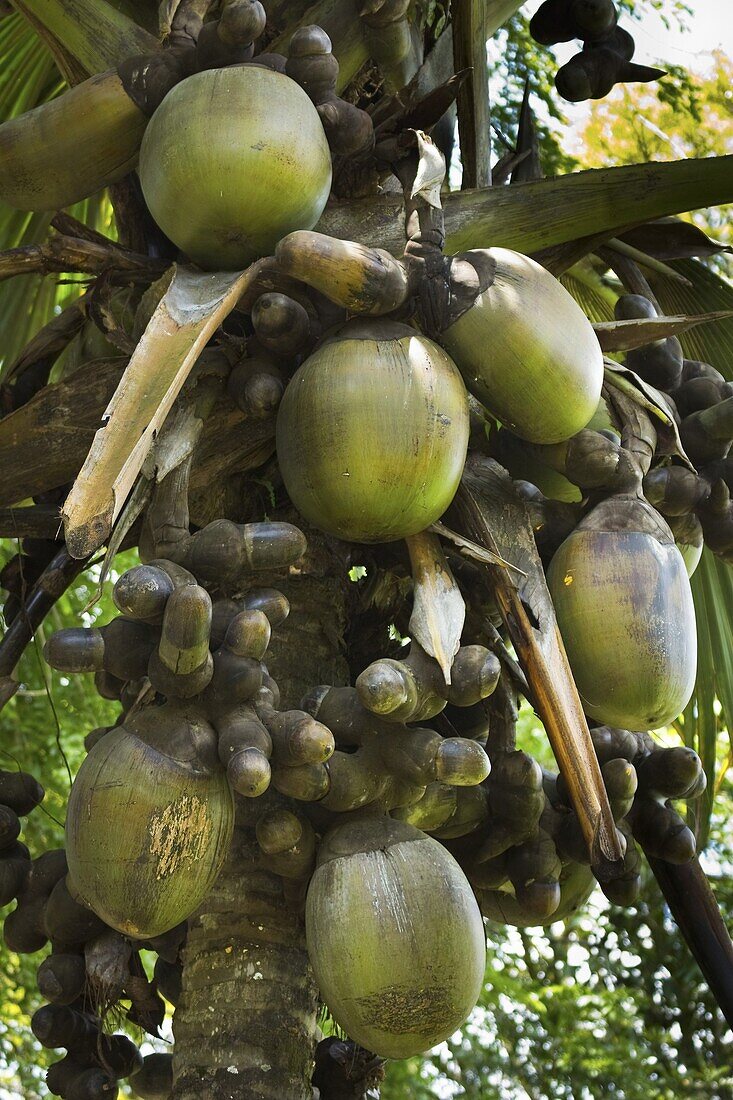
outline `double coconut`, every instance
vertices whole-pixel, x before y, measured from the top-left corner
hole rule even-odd
[[[601,502],[587,515],[557,550],[548,569],[547,579],[563,641],[586,714],[601,724],[637,731],[659,728],[679,716],[693,692],[696,670],[696,632],[694,607],[686,566],[669,527],[655,509],[641,498],[617,496]]]
[[[203,268],[239,270],[272,251],[280,237],[294,230],[312,227],[321,215],[331,188],[331,153],[318,112],[305,91],[288,76],[256,65],[242,65],[202,71],[182,81],[169,92],[148,123],[140,150],[139,175],[145,199],[157,224],[182,251]]]
[[[77,897],[114,929],[143,940],[163,933],[187,918],[203,901],[217,877],[228,852],[234,821],[233,802],[225,772],[218,761],[214,728],[184,707],[171,709],[149,708],[103,736],[88,753],[75,779],[69,801],[66,826],[66,847],[70,879]]]
[[[485,969],[485,937],[481,913],[467,878],[443,845],[412,826],[385,816],[350,821],[333,829],[320,843],[318,864],[309,887],[306,905],[306,932],[309,955],[322,996],[337,1023],[357,1042],[382,1057],[403,1058],[418,1054],[450,1036],[463,1023],[480,996]]]
[[[295,374],[286,389],[278,414],[276,437],[279,466],[290,498],[305,518],[334,536],[359,542],[387,542],[420,532],[440,517],[453,499],[464,467],[469,437],[469,416],[466,389],[454,363],[436,343],[406,325],[384,320],[357,320],[348,323],[316,350]]]

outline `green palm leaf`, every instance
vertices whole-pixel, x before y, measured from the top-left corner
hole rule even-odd
[[[656,295],[665,313],[678,312],[694,314],[703,303],[706,310],[733,309],[733,286],[700,261],[686,259],[669,262],[671,266],[691,282],[689,286],[674,280],[655,276],[652,284]],[[689,331],[680,337],[685,355],[711,364],[729,380],[733,380],[733,317],[715,325]]]
[[[706,793],[698,802],[689,804],[694,815],[694,826],[701,848],[706,841],[716,790],[725,773],[716,772],[716,750],[720,728],[728,731],[729,743],[733,712],[733,574],[728,566],[718,560],[707,548],[691,581],[697,619],[698,651],[698,668],[694,693],[683,716],[681,730],[686,744],[697,751],[701,758],[708,782]]]
[[[716,744],[719,730],[726,730],[732,747],[733,715],[733,570],[706,550],[692,582],[698,625],[698,675],[693,698],[684,715],[683,730],[686,743],[697,750],[703,761],[708,781],[708,791],[698,807],[697,832],[703,842],[706,836],[716,788],[723,776],[716,773]],[[685,259],[670,262],[670,266],[689,279],[690,285],[660,276],[654,276],[652,286],[663,311],[677,310],[693,314],[701,305],[706,309],[733,309],[733,286],[700,261]],[[729,380],[733,380],[733,318],[689,331],[679,336],[685,355],[711,364]]]
[[[561,275],[559,280],[576,300],[590,320],[598,323],[614,320],[614,305],[617,294],[604,285],[599,275],[587,262],[583,261]]]

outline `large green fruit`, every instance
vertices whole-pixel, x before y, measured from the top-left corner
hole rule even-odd
[[[596,335],[585,314],[559,281],[532,259],[505,248],[474,250],[453,257],[451,271],[454,309],[461,314],[444,330],[440,338],[462,372],[468,388],[502,424],[527,441],[549,444],[568,439],[586,426],[598,408],[603,378],[603,357]]]
[[[228,851],[233,828],[233,802],[224,771],[216,755],[214,730],[193,714],[164,708],[150,708],[98,740],[87,756],[74,781],[67,812],[66,845],[70,876],[76,895],[110,925],[127,935],[142,939],[159,935],[186,919],[202,902],[218,875]]]
[[[439,346],[415,330],[399,323],[372,320],[351,322],[325,343],[300,367],[285,390],[277,421],[277,452],[284,483],[295,506],[308,521],[338,537],[359,542],[383,542],[403,538],[423,530],[442,515],[456,492],[466,457],[469,432],[468,399],[457,367]]]
[[[254,65],[242,65],[200,72],[179,83],[169,92],[149,122],[140,151],[139,173],[145,199],[156,222],[179,248],[203,267],[221,270],[246,268],[254,259],[270,253],[282,236],[296,229],[309,229],[318,221],[331,189],[331,154],[316,108],[301,87],[285,75]]]
[[[350,822],[336,827],[322,841],[317,868],[309,886],[306,907],[306,933],[310,959],[323,998],[337,1023],[357,1042],[382,1057],[403,1058],[418,1054],[449,1037],[464,1021],[478,999],[482,987],[485,963],[485,936],[480,911],[470,886],[458,864],[441,844],[410,825],[385,817]]]
[[[550,563],[547,578],[564,644],[586,714],[600,723],[629,730],[640,731],[661,727],[680,715],[693,692],[696,670],[696,631],[694,607],[685,564],[667,524],[645,500],[628,497],[615,497],[598,504],[561,545]]]

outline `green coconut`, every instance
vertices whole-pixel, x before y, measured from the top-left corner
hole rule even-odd
[[[451,268],[454,313],[459,314],[439,337],[459,368],[470,391],[508,428],[527,441],[548,444],[568,439],[586,426],[598,409],[603,378],[603,354],[592,326],[572,296],[549,272],[527,256],[500,247],[467,252],[453,257]]]
[[[302,364],[286,389],[279,410],[276,433],[278,459],[286,489],[297,509],[309,522],[338,537],[359,542],[386,542],[421,532],[443,514],[457,490],[465,461],[470,431],[467,392],[456,366],[438,345],[409,326],[381,320],[349,322]]]
[[[140,151],[139,174],[144,196],[155,221],[178,247],[203,268],[236,270],[246,268],[254,259],[271,253],[280,238],[293,230],[310,229],[319,220],[331,187],[331,155],[317,110],[303,89],[286,75],[253,64],[201,71],[178,84],[168,93],[148,124]]]
[[[144,711],[98,740],[84,761],[73,784],[66,821],[66,844],[69,872],[75,895],[111,926],[132,937],[145,939],[160,935],[187,918],[199,906],[211,888],[225,860],[232,835],[234,817],[233,802],[225,774],[216,754],[214,729],[191,712],[167,706]]]
[[[666,522],[645,500],[619,495],[597,505],[560,546],[549,567],[547,578],[564,644],[586,715],[603,724],[639,732],[665,725],[681,714],[691,695],[696,676],[696,631],[694,607],[685,563]]]
[[[410,825],[386,816],[348,822],[333,829],[322,841],[317,868],[310,883],[306,905],[306,934],[310,959],[323,998],[337,1023],[357,1042],[382,1057],[404,1058],[416,1055],[450,1036],[464,1021],[480,996],[485,968],[485,939],[481,915],[470,885],[455,860],[440,843]]]

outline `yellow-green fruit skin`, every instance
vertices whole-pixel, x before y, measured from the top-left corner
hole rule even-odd
[[[176,760],[142,740],[134,733],[122,727],[105,735],[90,751],[75,778],[69,802],[66,826],[66,848],[71,880],[79,897],[107,923],[126,935],[142,939],[160,935],[185,919],[202,903],[217,877],[229,849],[234,819],[233,802],[223,769],[206,767],[194,758]]]
[[[469,416],[466,390],[456,366],[437,344],[406,326],[392,325],[399,338],[351,339],[348,325],[343,336],[323,344],[299,369],[287,387],[278,414],[276,437],[278,459],[285,486],[294,505],[309,522],[337,537],[358,542],[385,542],[403,538],[425,529],[443,514],[456,492],[464,466],[469,436]]]
[[[588,425],[599,404],[603,375],[603,356],[593,328],[580,307],[560,282],[533,260],[511,250],[498,248],[481,250],[496,266],[494,282],[479,294],[473,305],[442,333],[440,340],[460,369],[470,391],[507,427],[529,442],[548,444],[566,440]]]
[[[239,270],[272,251],[281,236],[298,229],[310,229],[319,219],[331,187],[331,153],[317,111],[305,92],[287,76],[258,66],[243,65],[198,72],[170,90],[150,121],[141,147],[139,173],[144,196],[155,221],[183,252],[205,269]]]
[[[324,840],[306,901],[306,936],[311,963],[323,998],[337,1023],[357,1042],[382,1057],[403,1058],[414,1056],[450,1036],[464,1021],[480,996],[485,968],[485,938],[481,915],[471,887],[457,863],[441,844],[411,826],[387,817],[339,825]]]
[[[547,578],[565,648],[586,715],[600,723],[638,732],[658,728],[677,718],[687,703],[694,687],[696,671],[696,632],[694,608],[685,562],[674,543],[664,545],[650,534],[634,530],[598,531],[577,529],[564,541],[551,561]]]

